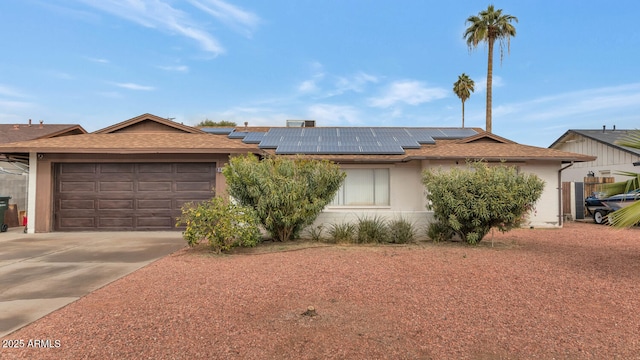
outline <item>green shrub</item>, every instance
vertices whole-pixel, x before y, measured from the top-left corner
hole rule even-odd
[[[454,168],[448,171],[436,170],[425,170],[423,174],[423,182],[427,190],[428,209],[433,210],[435,221],[440,224],[429,227],[431,238],[447,239],[446,227],[469,244],[479,243],[493,226],[504,232],[521,225],[526,216],[541,195],[545,183],[533,174],[519,174],[515,167],[502,165],[490,166],[483,162],[470,162],[465,169]]]
[[[427,230],[427,235],[432,241],[437,242],[446,241],[451,240],[454,235],[453,231],[447,224],[435,221],[429,224]]]
[[[357,243],[379,243],[387,241],[388,235],[389,233],[386,222],[383,218],[376,216],[372,217],[364,217],[358,219],[357,228]]]
[[[182,214],[176,226],[187,225],[183,235],[189,246],[193,247],[201,242],[206,241],[214,252],[225,251],[237,246],[245,246],[249,247],[257,245],[260,239],[260,233],[253,209],[226,202],[219,196],[210,200],[195,205],[191,203],[185,204],[182,208]]]
[[[353,243],[355,235],[357,230],[355,225],[351,223],[342,223],[338,224],[332,224],[329,230],[330,239],[335,243]]]
[[[312,241],[314,241],[318,242],[323,240],[323,233],[324,227],[323,225],[319,225],[314,227],[311,226],[306,229],[306,231],[309,237]]]
[[[223,170],[230,195],[241,204],[255,209],[258,219],[271,236],[277,240],[284,241],[296,238],[303,228],[311,224],[325,207],[331,202],[346,176],[337,165],[329,161],[275,156],[259,160],[255,155],[249,155],[232,157]]]
[[[403,218],[398,218],[389,221],[387,226],[389,231],[388,236],[388,242],[398,244],[403,244],[413,242],[415,239],[416,232],[414,224],[407,220]]]

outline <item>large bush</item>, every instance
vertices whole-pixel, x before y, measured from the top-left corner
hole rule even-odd
[[[253,208],[262,224],[272,237],[280,241],[290,240],[297,237],[302,229],[313,222],[324,208],[331,202],[346,176],[333,162],[298,158],[270,157],[260,160],[253,155],[231,157],[229,164],[224,167],[223,172],[227,182],[228,193],[241,204]]]
[[[217,197],[207,201],[203,202],[196,205],[192,203],[186,204],[182,207],[182,214],[176,226],[187,225],[183,235],[189,246],[194,246],[204,241],[208,242],[209,246],[216,252],[225,251],[237,246],[254,246],[259,242],[260,236],[257,219],[254,213],[253,209],[226,202],[221,198]]]
[[[448,171],[440,170],[425,170],[423,174],[423,182],[427,190],[428,209],[433,210],[436,222],[431,224],[430,235],[450,238],[452,234],[457,234],[465,241],[471,244],[479,243],[493,226],[504,232],[519,226],[542,194],[545,183],[533,174],[519,174],[515,167],[502,165],[490,166],[483,162],[471,162],[463,169],[455,168]]]

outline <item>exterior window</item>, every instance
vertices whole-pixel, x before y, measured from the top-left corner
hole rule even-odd
[[[330,206],[389,206],[389,169],[385,168],[383,169],[342,169],[347,175],[343,184]]]

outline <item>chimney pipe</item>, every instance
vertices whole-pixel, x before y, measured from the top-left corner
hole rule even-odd
[[[40,125],[39,128],[43,128],[43,120],[41,120],[39,121]]]
[[[28,126],[30,127],[32,124],[32,119],[28,119]]]
[[[245,131],[248,131],[248,123],[246,120],[244,123]]]
[[[604,134],[606,127],[606,125],[603,125],[603,130],[602,130]]]
[[[613,128],[614,132],[616,130],[616,126],[614,123]]]

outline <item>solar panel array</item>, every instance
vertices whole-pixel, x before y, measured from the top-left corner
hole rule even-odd
[[[259,144],[262,140],[266,134],[265,132],[248,132],[245,137],[244,135],[243,141],[244,143],[253,144]]]
[[[241,139],[246,143],[254,143],[263,149],[276,149],[275,154],[372,154],[379,155],[384,154],[395,155],[404,154],[406,149],[418,149],[424,144],[435,144],[435,139],[456,139],[471,136],[477,134],[473,129],[449,128],[396,128],[368,127],[304,128],[291,127],[287,128],[272,128],[267,133],[255,132],[231,132],[228,138]]]
[[[227,136],[231,139],[244,139],[248,133],[249,132],[241,132],[235,131],[231,133]]]

